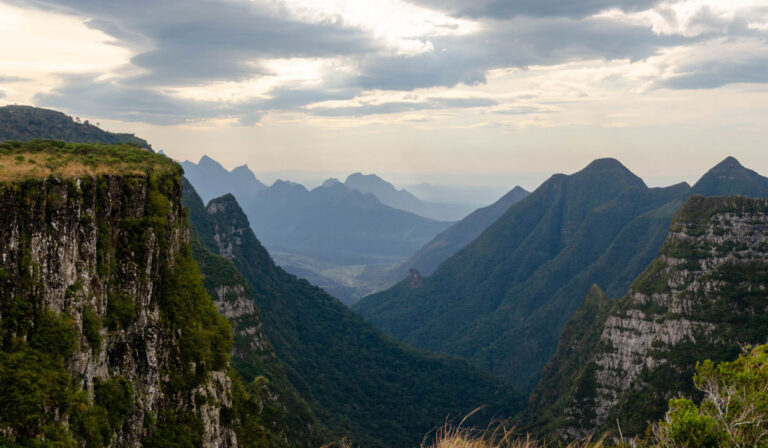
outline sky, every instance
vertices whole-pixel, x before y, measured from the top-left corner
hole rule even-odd
[[[0,0],[0,102],[53,108],[99,124],[107,130],[136,133],[175,159],[196,161],[205,153],[230,168],[244,163],[263,177],[290,176],[307,179],[358,171],[379,173],[401,184],[424,182],[535,186],[553,172],[575,172],[597,157],[615,157],[653,186],[694,180],[729,154],[762,174],[768,174],[768,0],[377,0]]]

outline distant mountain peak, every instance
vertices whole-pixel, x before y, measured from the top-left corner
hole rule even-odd
[[[609,158],[602,158],[596,159],[591,162],[585,167],[583,171],[592,170],[622,170],[630,172],[621,162],[614,158],[607,157]]]
[[[702,177],[693,187],[693,193],[706,196],[721,195],[738,195],[750,197],[764,197],[768,196],[768,178],[762,176],[756,172],[743,166],[737,159],[729,156],[707,172]]]
[[[609,178],[615,182],[627,183],[645,187],[644,181],[639,177],[630,171],[629,169],[616,159],[612,158],[601,158],[593,161],[583,169],[572,176],[577,177],[584,177],[582,176]]]
[[[383,182],[389,184],[389,182],[387,182],[383,179],[377,175],[372,173],[370,174],[363,174],[360,172],[356,172],[349,175],[345,181],[345,183],[358,179],[362,179],[373,180]]]
[[[201,166],[210,167],[214,167],[224,169],[222,165],[218,162],[212,158],[206,155],[203,155],[200,159],[197,165]]]
[[[735,169],[746,169],[735,157],[729,156],[716,165],[712,170]]]
[[[330,179],[326,179],[321,185],[321,187],[330,187],[337,184],[341,184],[341,182],[336,178],[328,178]]]
[[[232,169],[231,173],[235,174],[236,173],[245,173],[249,174],[254,177],[255,177],[255,175],[249,168],[246,164],[243,164]]]

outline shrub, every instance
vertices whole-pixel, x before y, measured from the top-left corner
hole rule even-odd
[[[82,330],[85,337],[93,352],[93,353],[97,353],[101,350],[102,337],[100,332],[102,327],[101,320],[96,312],[90,307],[86,307],[83,311],[82,316],[83,320],[82,325]]]
[[[659,446],[664,447],[712,446],[735,447],[757,447],[768,446],[768,344],[754,348],[747,347],[737,360],[716,365],[710,359],[697,365],[694,380],[695,386],[706,395],[699,407],[687,399],[674,399],[670,401],[670,408],[663,421],[653,428]]]

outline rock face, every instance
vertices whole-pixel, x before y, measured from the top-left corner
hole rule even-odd
[[[45,400],[40,425],[26,424],[24,420],[0,422],[0,439],[8,441],[39,437],[59,437],[121,447],[156,446],[175,431],[206,447],[231,447],[239,445],[230,415],[232,396],[227,358],[212,358],[188,345],[199,335],[198,348],[208,348],[210,340],[227,345],[226,327],[201,327],[216,334],[209,339],[171,323],[186,310],[208,318],[210,309],[197,307],[194,275],[198,267],[189,263],[188,232],[181,202],[180,169],[159,175],[103,175],[64,180],[52,178],[0,184],[0,324],[3,347],[0,366],[9,368],[0,375],[0,383],[11,384],[27,372],[24,361],[14,365],[15,359],[50,359],[50,371],[61,379],[60,398]],[[72,343],[55,354],[45,334],[55,335],[49,339],[55,345],[72,337]],[[181,275],[190,270],[192,281]]]
[[[739,197],[708,197],[694,196],[676,213],[669,235],[658,256],[635,281],[627,295],[613,305],[609,313],[592,313],[588,320],[577,312],[569,326],[583,330],[564,334],[553,360],[546,369],[525,417],[530,428],[557,438],[583,438],[592,433],[615,429],[618,420],[624,435],[642,434],[649,421],[655,421],[663,415],[668,399],[679,396],[698,397],[691,380],[696,362],[706,359],[717,361],[734,359],[740,351],[740,345],[764,343],[768,334],[768,200]],[[581,361],[564,370],[555,364],[555,360],[577,358]],[[564,398],[546,403],[547,390],[558,390]],[[551,425],[545,420],[561,415],[559,425]],[[580,345],[590,334],[595,335],[587,347]],[[581,309],[594,308],[596,303],[587,301]]]
[[[226,255],[232,256],[232,246],[222,240],[221,235],[214,232],[215,224],[210,218],[209,212],[217,210],[216,201],[212,208],[206,209],[193,187],[185,179],[184,184],[183,203],[188,208],[192,222],[194,222],[192,242],[194,256],[204,276],[204,283],[220,313],[232,323],[234,340],[232,356],[232,365],[248,384],[249,391],[258,404],[257,411],[262,420],[268,421],[271,435],[270,446],[285,445],[299,447],[315,447],[323,445],[327,440],[326,430],[320,423],[288,379],[283,363],[277,356],[265,332],[260,312],[255,303],[253,290],[234,264],[229,258],[211,252],[204,246],[206,241]],[[242,240],[242,233],[232,241]]]

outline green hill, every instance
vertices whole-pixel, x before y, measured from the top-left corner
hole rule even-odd
[[[692,189],[683,184],[665,188],[647,188],[641,180],[613,159],[598,160],[574,175],[555,175],[527,197],[516,204],[475,240],[446,261],[416,289],[405,280],[387,291],[366,297],[352,308],[371,322],[402,341],[427,349],[462,356],[495,373],[505,376],[520,388],[532,389],[537,383],[540,371],[554,352],[562,329],[593,284],[599,285],[611,297],[622,296],[635,278],[656,256],[665,239],[673,214],[694,191],[716,194],[768,195],[768,179],[742,166],[734,158],[728,158],[706,173]]]
[[[365,298],[352,308],[371,322],[403,341],[423,348],[462,356],[512,381],[517,387],[529,389],[535,386],[540,370],[554,351],[563,325],[579,305],[592,284],[601,284],[611,293],[622,294],[633,278],[655,255],[664,238],[669,219],[688,194],[689,187],[683,184],[666,188],[647,188],[643,181],[613,159],[601,159],[572,175],[555,175],[532,193],[514,205],[476,239],[442,264],[418,289],[404,281],[391,289]]]
[[[508,385],[464,361],[427,353],[401,345],[366,323],[340,302],[307,282],[290,275],[274,264],[251,230],[248,221],[232,195],[228,195],[208,203],[204,215],[193,210],[189,217],[201,234],[209,234],[202,239],[210,249],[230,259],[248,281],[263,319],[265,331],[279,358],[285,363],[289,380],[307,401],[320,420],[338,437],[349,435],[354,442],[369,447],[417,446],[425,433],[442,424],[447,417],[461,416],[483,405],[488,406],[476,416],[477,421],[485,421],[492,416],[510,417],[520,409],[521,399]]]
[[[27,141],[41,138],[76,143],[99,143],[108,144],[127,143],[151,149],[150,143],[133,135],[125,133],[113,133],[104,131],[87,121],[81,123],[61,112],[29,106],[8,105],[0,108],[0,142],[11,140]]]

